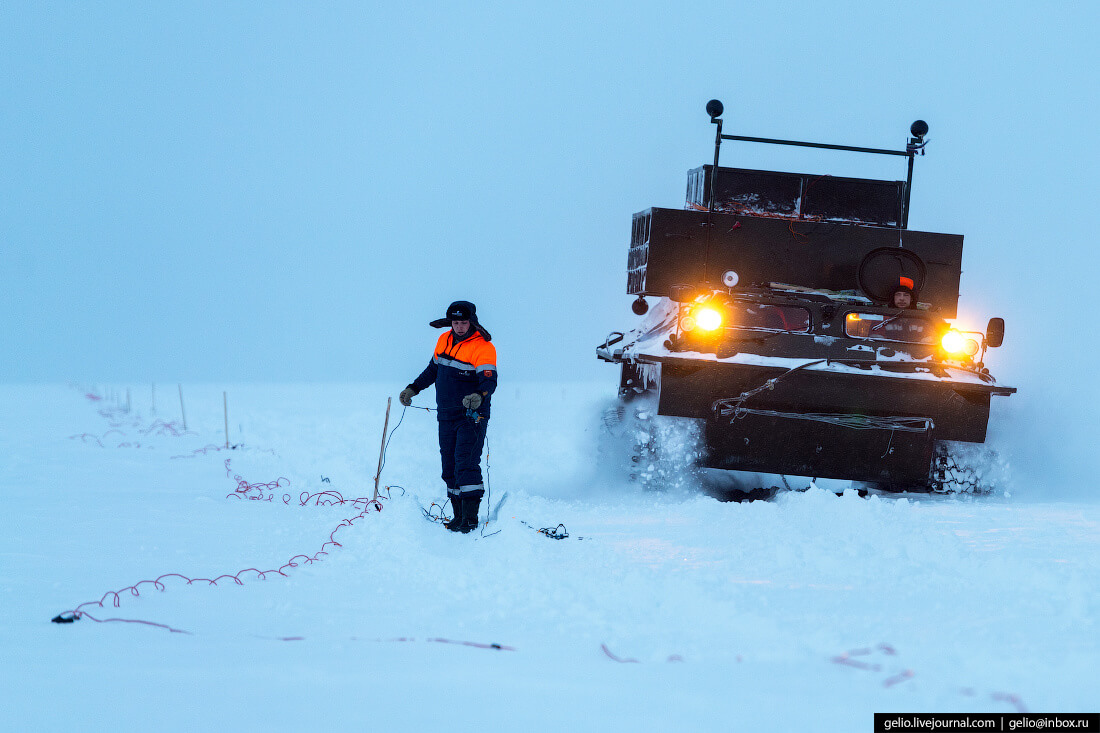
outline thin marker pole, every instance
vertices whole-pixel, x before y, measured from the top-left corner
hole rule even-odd
[[[128,414],[131,410],[131,394],[130,389],[128,386],[126,389],[126,398],[127,396],[126,409]]]
[[[378,467],[375,478],[374,492],[373,499],[377,500],[379,493],[379,482],[382,468],[382,464],[385,450],[386,437],[388,429],[388,422],[392,400],[392,396],[387,399],[387,406],[379,458]]]
[[[228,424],[227,401],[227,392],[223,391],[223,406],[225,418],[226,449],[230,448],[229,447]]]
[[[183,397],[182,392],[182,385],[178,384],[179,395],[181,408],[181,412],[183,421],[183,425],[185,432],[187,429],[186,416]]]

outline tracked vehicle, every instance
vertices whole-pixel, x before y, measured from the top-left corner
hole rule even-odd
[[[1008,396],[1017,390],[998,384],[984,364],[986,350],[1003,343],[1004,320],[991,318],[984,333],[967,331],[950,324],[957,315],[963,236],[910,230],[907,225],[915,156],[924,154],[928,125],[915,121],[904,150],[888,150],[722,134],[722,103],[712,99],[706,109],[716,127],[714,163],[689,170],[685,208],[650,208],[634,214],[627,263],[627,294],[636,295],[632,310],[645,318],[632,331],[612,332],[596,350],[598,358],[621,366],[619,395],[624,404],[643,396],[657,414],[687,419],[697,426],[702,445],[697,462],[707,468],[786,476],[841,479],[885,490],[980,491],[986,489],[975,447],[985,442],[992,396]],[[909,165],[905,182],[719,167],[720,147],[727,140],[810,147],[904,157]],[[897,308],[891,298],[899,285],[912,293],[910,307]],[[636,447],[651,457],[661,450],[653,433]]]

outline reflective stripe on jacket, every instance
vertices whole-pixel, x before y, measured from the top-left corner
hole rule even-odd
[[[462,398],[474,392],[482,394],[482,403],[477,412],[486,418],[490,415],[490,397],[497,387],[496,349],[479,331],[473,330],[466,338],[456,342],[453,330],[448,330],[439,337],[432,360],[425,369],[410,386],[419,392],[434,383],[436,387],[436,399],[440,419],[454,419],[464,417],[467,409],[462,406]]]

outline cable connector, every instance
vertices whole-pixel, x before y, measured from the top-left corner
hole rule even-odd
[[[555,528],[541,528],[536,531],[550,538],[558,540],[569,537],[569,534],[564,524],[560,523]]]

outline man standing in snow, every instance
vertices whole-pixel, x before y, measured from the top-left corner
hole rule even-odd
[[[432,359],[421,374],[399,394],[400,402],[406,407],[411,405],[412,398],[430,385],[435,383],[442,473],[454,514],[453,520],[445,524],[448,530],[467,533],[478,527],[479,506],[484,492],[480,463],[490,411],[490,397],[497,387],[496,352],[489,333],[478,321],[474,304],[467,301],[456,301],[449,306],[445,317],[431,322],[431,327],[451,329],[439,336]]]

